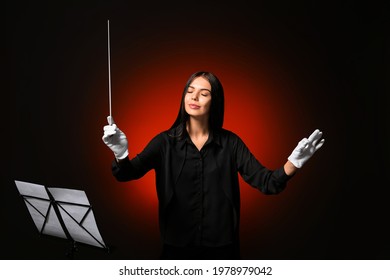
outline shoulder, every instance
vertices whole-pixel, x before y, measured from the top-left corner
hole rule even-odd
[[[173,129],[170,129],[162,131],[155,136],[153,138],[151,141],[152,143],[159,144],[168,145],[173,143],[176,139],[175,135],[175,131]]]
[[[220,142],[222,145],[222,146],[226,145],[232,148],[237,148],[237,146],[245,145],[239,135],[232,131],[226,129],[222,129],[217,132],[215,132],[216,137]]]
[[[157,134],[150,140],[145,148],[146,150],[151,149],[155,150],[156,149],[158,150],[165,145],[166,145],[167,141],[167,134],[164,130],[163,132],[160,132]]]

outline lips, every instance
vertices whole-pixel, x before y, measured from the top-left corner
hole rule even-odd
[[[193,104],[189,104],[189,107],[192,109],[200,109],[200,106]]]

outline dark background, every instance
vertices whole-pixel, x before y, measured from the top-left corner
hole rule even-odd
[[[2,259],[64,259],[69,244],[62,239],[39,235],[15,186],[14,180],[85,190],[93,207],[96,220],[104,240],[112,249],[111,253],[81,244],[75,259],[159,259],[160,245],[157,221],[157,204],[152,173],[135,183],[116,183],[110,172],[111,153],[100,140],[108,111],[107,92],[106,20],[110,18],[113,80],[113,110],[117,122],[129,137],[132,157],[158,132],[169,127],[176,116],[182,88],[191,73],[202,68],[216,73],[224,85],[227,103],[225,127],[239,133],[255,155],[271,168],[281,165],[300,139],[319,127],[324,133],[326,144],[290,182],[287,191],[271,198],[258,193],[242,182],[242,205],[241,246],[243,259],[390,259],[390,246],[388,225],[389,209],[389,115],[389,83],[388,8],[381,4],[341,1],[334,4],[322,1],[272,1],[266,1],[208,2],[163,1],[159,4],[147,1],[138,3],[98,1],[89,4],[70,1],[63,5],[56,1],[46,2],[32,1],[6,3],[6,27],[5,88],[2,95],[5,127],[2,134],[3,165],[1,193],[2,207]]]

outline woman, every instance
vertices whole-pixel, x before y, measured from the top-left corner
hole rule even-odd
[[[154,137],[141,153],[132,159],[128,159],[128,143],[125,135],[109,117],[109,125],[104,127],[103,141],[113,151],[115,158],[112,164],[112,172],[118,181],[127,181],[140,178],[152,169],[155,169],[157,194],[159,202],[159,222],[163,248],[161,259],[239,259],[239,240],[240,198],[238,172],[247,183],[266,194],[277,194],[285,188],[287,182],[302,165],[323,145],[322,132],[315,130],[309,138],[301,140],[284,165],[276,170],[270,170],[260,164],[243,142],[236,134],[222,128],[224,116],[224,93],[222,85],[216,76],[209,72],[196,72],[190,77],[185,86],[177,119],[169,130],[163,132]]]

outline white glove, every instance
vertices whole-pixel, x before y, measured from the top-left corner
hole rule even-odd
[[[112,150],[114,154],[117,159],[123,159],[127,157],[128,155],[128,142],[125,134],[118,128],[114,122],[113,118],[109,115],[107,118],[109,125],[104,126],[104,134],[102,138],[103,142]]]
[[[308,159],[320,148],[321,148],[325,141],[325,139],[322,139],[319,143],[318,141],[322,136],[322,132],[317,129],[309,136],[308,140],[307,138],[303,138],[298,144],[291,154],[288,158],[288,159],[295,167],[300,168],[301,168]]]

